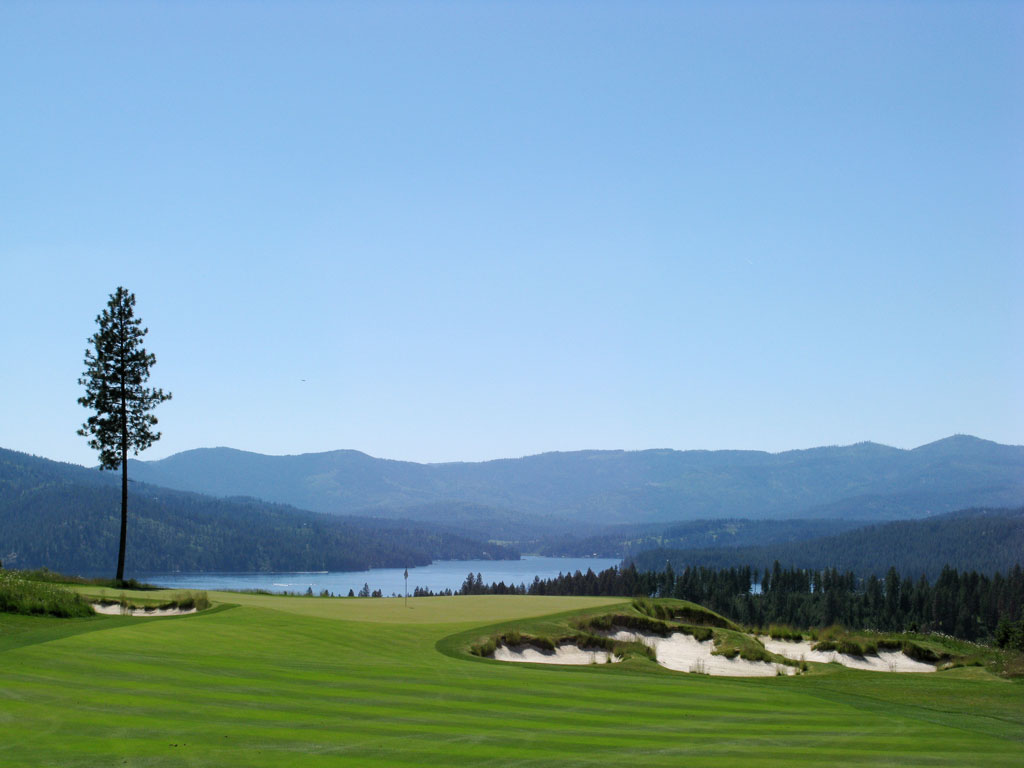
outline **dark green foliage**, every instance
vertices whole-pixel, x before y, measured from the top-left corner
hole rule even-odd
[[[135,456],[162,436],[153,430],[158,421],[150,411],[163,402],[172,398],[171,394],[144,386],[157,359],[141,345],[148,331],[134,315],[135,295],[119,286],[110,297],[106,308],[96,318],[98,329],[90,339],[85,354],[86,369],[77,383],[85,387],[85,393],[77,402],[96,413],[90,415],[78,433],[89,438],[89,446],[99,452],[101,469],[119,469],[131,451]]]
[[[1000,621],[997,627],[995,635],[995,640],[998,646],[1002,648],[1019,651],[1024,651],[1024,617],[1014,622],[1004,617]]]
[[[944,563],[960,570],[973,570],[988,574],[1009,569],[1020,562],[1024,546],[1024,508],[964,510],[920,520],[893,522],[868,526],[836,535],[803,541],[728,548],[680,549],[657,548],[636,554],[631,558],[639,570],[663,570],[667,561],[677,570],[687,566],[703,566],[717,569],[750,566],[760,573],[777,560],[802,569],[817,570],[828,568],[853,572],[863,577],[873,575],[880,577],[904,573],[923,574],[932,579],[938,577]],[[900,607],[891,602],[887,607],[892,614]]]
[[[650,600],[655,592],[670,591],[678,600],[698,604],[695,608],[672,608],[672,619],[715,626],[733,626],[717,613],[730,616],[739,624],[760,628],[773,623],[805,627],[826,627],[832,624],[889,631],[937,632],[973,641],[992,639],[1001,620],[1011,623],[1003,631],[1007,638],[1013,637],[1011,624],[1024,618],[1024,570],[1017,564],[1005,575],[998,573],[991,577],[974,572],[962,573],[946,566],[933,585],[925,578],[893,578],[860,580],[852,573],[843,574],[834,569],[815,571],[783,567],[777,562],[760,577],[761,593],[750,592],[756,574],[749,567],[718,570],[703,567],[685,568],[678,572],[637,572],[634,566],[609,569],[597,575],[565,575],[545,581],[535,580],[528,590],[530,594],[552,594],[628,596],[645,587],[648,597],[637,598],[632,605],[643,617],[668,615],[666,606],[679,605],[670,600]],[[775,627],[768,631],[784,636],[788,629]],[[791,640],[800,634],[794,631]]]
[[[134,315],[135,295],[119,286],[111,296],[107,306],[96,319],[99,328],[89,341],[85,354],[85,370],[77,383],[85,387],[85,394],[78,399],[79,404],[93,411],[77,434],[89,438],[89,446],[99,452],[100,469],[122,469],[122,482],[120,532],[116,579],[123,580],[125,564],[127,518],[127,465],[129,451],[136,455],[161,437],[160,433],[153,431],[158,419],[150,412],[162,402],[171,399],[171,394],[145,386],[156,358],[141,345],[148,331]]]
[[[127,568],[136,571],[280,571],[348,570],[428,564],[435,559],[518,559],[518,553],[510,548],[472,540],[422,524],[323,515],[249,499],[218,499],[133,483],[130,490],[133,513],[133,545],[127,554]],[[118,551],[117,525],[118,485],[115,478],[95,471],[0,449],[0,549],[8,566],[23,568],[47,567],[67,573],[93,575],[106,571]]]
[[[663,523],[625,524],[609,526],[597,533],[581,539],[571,533],[547,536],[536,549],[539,554],[551,556],[580,557],[592,556],[630,558],[648,550],[663,549],[714,549],[802,541],[832,535],[865,526],[864,520],[814,519],[757,520],[732,518]]]
[[[79,617],[93,615],[93,610],[78,594],[52,583],[33,581],[22,577],[19,573],[7,570],[0,570],[0,612],[63,617]]]

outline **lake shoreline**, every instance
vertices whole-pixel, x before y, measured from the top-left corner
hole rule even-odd
[[[408,567],[408,581],[404,577],[406,568],[377,568],[364,571],[222,572],[142,572],[131,575],[141,581],[172,589],[223,591],[264,591],[274,593],[324,593],[345,596],[350,590],[357,595],[365,586],[386,596],[400,596],[419,587],[436,593],[460,589],[468,575],[479,573],[486,584],[503,582],[507,585],[529,585],[536,578],[545,579],[557,577],[561,573],[585,572],[588,568],[597,573],[620,563],[619,558],[560,558],[524,555],[518,560],[462,560],[436,561],[426,566]]]

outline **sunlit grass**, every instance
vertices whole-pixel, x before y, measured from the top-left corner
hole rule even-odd
[[[400,599],[338,599],[211,593],[212,608],[197,614],[162,619],[116,617],[61,620],[0,616],[0,766],[144,766],[481,765],[501,766],[712,765],[1017,765],[1024,736],[1024,685],[999,679],[977,668],[915,677],[825,668],[818,674],[793,678],[725,679],[670,672],[639,656],[620,663],[566,668],[506,664],[469,655],[471,641],[505,626],[549,634],[572,618],[566,611],[627,610],[629,602],[567,598],[481,597]]]

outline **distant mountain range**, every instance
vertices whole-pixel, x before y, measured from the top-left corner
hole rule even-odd
[[[975,571],[986,574],[1004,573],[1024,562],[1024,508],[1011,509],[976,509],[953,512],[925,519],[897,521],[865,526],[851,531],[800,541],[779,541],[751,546],[708,548],[657,548],[638,553],[630,558],[640,570],[663,570],[667,561],[677,570],[690,566],[721,568],[752,566],[758,572],[772,567],[775,560],[788,567],[816,570],[835,568],[841,572],[851,571],[863,578],[872,574],[882,578],[891,566],[904,576],[936,579],[946,564],[962,572]]]
[[[352,450],[285,456],[269,456],[226,448],[195,449],[157,461],[130,461],[129,475],[135,479],[164,487],[226,497],[243,495],[331,514],[356,514],[372,510],[374,516],[401,516],[408,509],[442,523],[449,514],[476,519],[480,532],[519,523],[524,526],[582,532],[580,526],[715,519],[841,518],[872,521],[922,517],[970,507],[1012,507],[1024,503],[1024,446],[1003,445],[960,434],[909,451],[872,443],[775,453],[752,451],[579,451],[473,463],[422,464],[380,459]]]
[[[329,515],[250,498],[218,498],[133,482],[129,491],[129,529],[126,556],[127,576],[143,571],[292,571],[347,570],[425,565],[436,559],[519,559],[517,550],[471,538],[436,523]],[[0,560],[6,568],[42,568],[83,575],[111,575],[116,564],[120,515],[120,477],[0,448]]]

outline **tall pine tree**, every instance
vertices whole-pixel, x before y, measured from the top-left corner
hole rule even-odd
[[[134,315],[135,295],[122,287],[118,287],[105,308],[96,319],[98,330],[90,339],[85,354],[85,369],[78,383],[85,387],[85,394],[77,400],[81,405],[94,411],[79,430],[78,434],[89,438],[89,446],[99,452],[101,470],[122,470],[121,519],[119,552],[116,579],[123,582],[127,531],[127,463],[130,450],[136,455],[161,437],[161,433],[152,431],[158,420],[151,412],[157,405],[171,398],[171,394],[145,386],[156,359],[141,344],[148,331]]]

